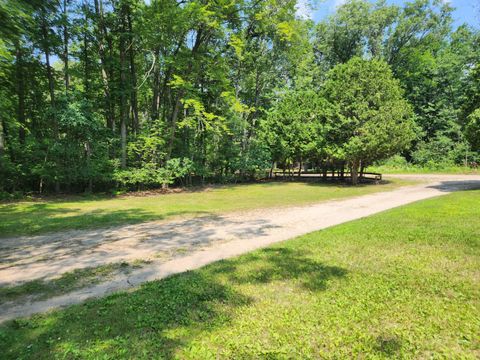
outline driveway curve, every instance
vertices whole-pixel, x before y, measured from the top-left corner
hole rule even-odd
[[[399,178],[420,180],[419,185],[407,186],[388,192],[383,192],[352,198],[304,206],[264,209],[175,221],[162,221],[95,230],[73,231],[38,236],[3,239],[0,244],[0,286],[9,286],[37,279],[52,279],[67,271],[121,261],[150,260],[149,264],[128,274],[119,274],[105,282],[45,300],[18,304],[13,303],[5,304],[0,311],[0,322],[11,319],[81,302],[88,298],[102,296],[113,292],[138,286],[144,282],[159,279],[177,273],[198,268],[212,262],[238,255],[304,234],[363,217],[413,202],[462,190],[480,189],[480,175],[390,175]]]

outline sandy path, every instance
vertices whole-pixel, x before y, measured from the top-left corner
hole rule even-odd
[[[10,319],[80,302],[86,299],[137,286],[143,282],[162,278],[172,274],[198,268],[212,262],[237,255],[303,234],[366,216],[416,201],[445,194],[454,191],[480,188],[480,175],[399,175],[395,177],[418,179],[428,181],[419,185],[409,186],[388,192],[384,192],[343,200],[325,202],[307,206],[266,209],[197,218],[187,220],[154,222],[96,230],[66,232],[41,236],[4,239],[0,242],[0,287],[40,278],[49,279],[74,269],[121,261],[131,261],[136,259],[153,260],[151,264],[127,274],[120,274],[103,283],[42,301],[20,304],[5,304],[0,311],[0,322]]]

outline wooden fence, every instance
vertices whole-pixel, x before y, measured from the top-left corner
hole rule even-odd
[[[342,173],[338,172],[317,173],[301,172],[292,172],[274,171],[272,176],[276,179],[283,180],[294,180],[298,179],[313,180],[346,180],[351,179],[351,173],[347,171]],[[378,173],[364,172],[359,174],[359,179],[378,182],[382,180],[382,174]]]

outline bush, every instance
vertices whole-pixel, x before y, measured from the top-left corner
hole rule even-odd
[[[412,156],[414,164],[433,169],[447,167],[457,165],[462,165],[464,161],[466,153],[468,149],[466,143],[462,142],[455,142],[449,137],[443,135],[439,135],[427,142],[422,142],[417,146],[417,150],[413,152]]]
[[[399,155],[395,155],[382,162],[379,162],[378,165],[383,166],[390,168],[395,168],[400,169],[405,168],[411,165],[408,162],[403,156]]]
[[[264,177],[267,171],[271,165],[271,154],[267,146],[258,141],[253,141],[245,154],[236,158],[232,163],[232,169],[235,173],[239,173],[245,176],[245,177],[253,179],[259,177]]]
[[[192,170],[192,160],[185,158],[174,158],[167,161],[166,165],[163,167],[159,167],[153,163],[146,163],[142,168],[131,168],[123,170],[116,170],[114,174],[114,179],[123,186],[127,187],[131,187],[135,186],[139,189],[146,186],[146,187],[157,186],[168,187],[168,185],[173,184],[175,180],[185,176]]]
[[[480,107],[473,112],[469,115],[467,124],[466,125],[466,135],[471,144],[472,148],[480,151]]]

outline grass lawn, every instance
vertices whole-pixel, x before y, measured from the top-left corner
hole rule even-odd
[[[48,314],[14,321],[0,328],[0,346],[6,359],[30,358],[35,359],[73,358],[108,359],[131,358],[229,359],[374,358],[443,358],[479,359],[480,349],[480,191],[465,191],[413,204],[304,236],[230,260],[218,262],[203,268],[146,284],[133,293],[120,293]]]
[[[407,166],[401,167],[382,165],[384,166],[371,166],[365,171],[371,172],[375,172],[385,174],[457,174],[480,175],[480,169],[466,168],[463,166],[452,166],[440,168],[426,168],[418,166]]]
[[[47,232],[74,229],[83,229],[164,219],[181,216],[193,216],[219,213],[229,211],[268,207],[304,204],[391,190],[402,185],[407,185],[412,183],[404,180],[394,180],[387,183],[376,185],[372,184],[355,187],[337,184],[272,182],[255,184],[222,186],[200,191],[141,197],[128,196],[115,198],[99,197],[78,197],[70,200],[28,201],[0,204],[0,237],[38,234]]]

